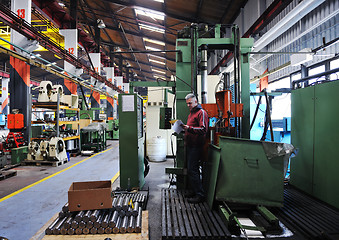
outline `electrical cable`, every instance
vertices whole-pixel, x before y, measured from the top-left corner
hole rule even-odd
[[[258,104],[257,104],[255,112],[250,126],[250,131],[252,128],[254,123],[257,116],[258,111],[260,107],[261,97],[263,96],[260,96],[259,99]]]
[[[172,133],[170,138],[171,140],[171,148],[172,154],[174,158],[174,167],[176,167],[176,155],[174,154],[173,141],[172,136],[174,136],[174,133]],[[170,183],[168,189],[173,185],[174,185],[174,179],[175,181],[174,176],[174,174],[170,174]]]

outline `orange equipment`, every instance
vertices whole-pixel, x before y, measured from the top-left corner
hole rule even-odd
[[[24,115],[22,114],[8,114],[7,118],[8,120],[8,129],[20,129],[24,128]]]
[[[219,135],[232,136],[235,134],[235,128],[231,126],[230,121],[231,118],[239,117],[243,117],[243,104],[239,103],[237,104],[232,102],[232,94],[230,90],[225,90],[217,92],[215,95],[216,99],[216,103],[210,104],[201,104],[208,114],[209,118],[213,118],[214,117],[218,119],[217,123],[216,123],[215,127],[209,129],[215,130],[214,133],[215,144],[219,143],[218,142]]]

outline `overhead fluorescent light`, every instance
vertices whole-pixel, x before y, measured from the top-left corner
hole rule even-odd
[[[143,37],[145,38],[142,39],[146,42],[147,42],[159,45],[164,46],[165,46],[165,43],[161,41],[151,39]]]
[[[159,78],[165,80],[167,79],[163,76],[153,74],[155,75],[152,75],[156,78]]]
[[[165,63],[163,62],[151,59],[149,59],[149,61],[155,63],[163,65],[165,65]]]
[[[139,24],[140,29],[143,29],[148,30],[153,32],[164,33],[165,33],[165,30],[164,29],[152,26],[140,23]]]
[[[164,74],[167,74],[163,71],[156,69],[152,68],[152,71],[155,72],[162,74],[166,75]]]
[[[163,60],[167,59],[166,58],[161,56],[150,54],[148,54],[149,57],[156,58]]]
[[[164,0],[152,0],[154,1],[164,3]]]
[[[164,20],[165,16],[165,14],[161,12],[150,10],[145,8],[141,8],[139,7],[134,9],[136,14],[137,15],[141,15],[155,19],[160,20]]]
[[[145,46],[146,49],[152,51],[163,51],[160,49],[148,46]]]

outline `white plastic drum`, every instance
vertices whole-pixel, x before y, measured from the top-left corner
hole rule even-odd
[[[154,137],[150,139],[147,140],[147,155],[150,161],[155,162],[161,162],[166,160],[167,146],[167,144],[166,139],[163,138],[159,136],[158,137]]]

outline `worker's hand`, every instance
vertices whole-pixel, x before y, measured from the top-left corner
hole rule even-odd
[[[187,125],[182,124],[181,126],[185,131],[190,127]]]

